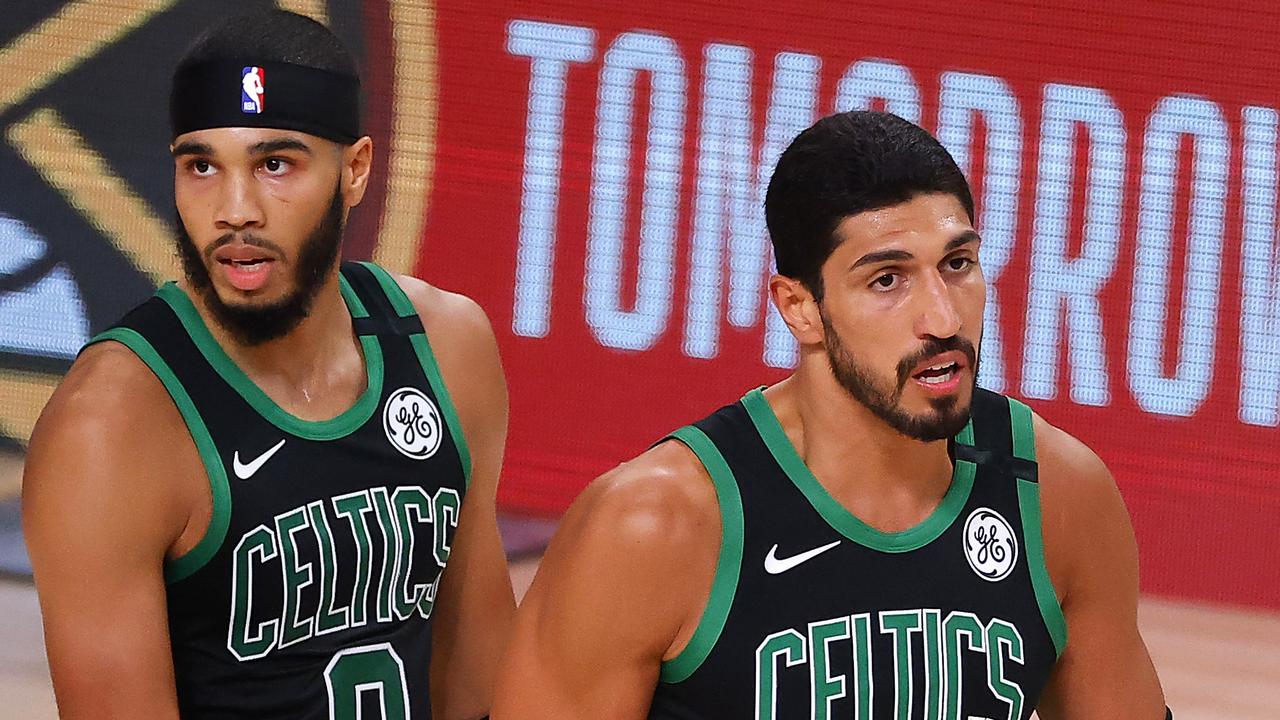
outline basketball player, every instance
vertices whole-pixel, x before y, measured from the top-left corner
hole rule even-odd
[[[1110,474],[1091,450],[1014,400],[974,387],[985,295],[970,189],[950,155],[923,130],[891,114],[854,112],[827,117],[801,134],[782,155],[768,189],[765,212],[779,271],[769,282],[770,297],[799,343],[799,364],[791,377],[715,412],[592,483],[566,515],[519,613],[495,698],[494,718],[792,719],[917,720],[1025,719],[1037,708],[1043,720],[1155,720],[1166,716],[1161,688],[1136,625],[1137,556],[1129,519]]]
[[[510,628],[514,602],[496,525],[494,498],[506,431],[506,390],[493,335],[483,312],[472,301],[370,264],[339,263],[340,241],[349,210],[361,202],[370,178],[374,148],[359,126],[359,82],[354,61],[328,29],[302,16],[275,11],[227,21],[198,40],[175,71],[170,99],[183,280],[165,286],[84,350],[46,408],[30,443],[23,506],[57,700],[63,719],[333,718],[479,718],[488,712],[498,657]]]

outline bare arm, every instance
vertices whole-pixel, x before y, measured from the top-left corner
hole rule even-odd
[[[80,718],[178,718],[163,572],[165,556],[187,539],[192,506],[189,490],[198,483],[177,480],[203,478],[203,472],[182,420],[159,381],[127,350],[110,343],[90,348],[70,372],[46,408],[33,433],[26,462],[22,500],[24,527],[41,604],[50,667],[61,718],[69,720]]]
[[[1098,457],[1078,440],[1036,418],[1037,447],[1040,458],[1044,540],[1051,577],[1058,588],[1069,635],[1067,647],[1056,666],[1037,710],[1042,720],[1108,720],[1122,717],[1137,720],[1163,720],[1166,705],[1156,671],[1137,627],[1138,553],[1131,522],[1112,476]]]
[[[709,594],[718,550],[719,517],[713,487],[688,449],[671,441],[595,481],[568,511],[518,612],[516,630],[502,667],[493,714],[494,720],[583,719],[638,720],[646,716],[663,659],[672,658],[687,643]]]
[[[471,474],[456,533],[435,605],[430,689],[434,716],[449,720],[463,720],[485,716],[491,705],[497,667],[511,630],[516,605],[496,518],[496,493],[506,439],[508,416],[507,388],[493,332],[482,309],[467,298],[435,289],[420,281],[405,278],[400,281],[415,304],[422,319],[451,399],[455,405],[471,457]]]

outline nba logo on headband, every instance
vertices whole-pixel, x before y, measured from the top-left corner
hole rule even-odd
[[[246,114],[260,114],[264,111],[265,89],[265,73],[261,67],[244,67],[242,71],[242,111]]]

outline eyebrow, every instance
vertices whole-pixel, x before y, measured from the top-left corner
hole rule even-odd
[[[173,147],[172,152],[173,157],[177,158],[188,155],[213,155],[214,152],[211,146],[206,143],[191,141],[185,141]]]
[[[259,142],[249,147],[250,154],[255,155],[261,155],[290,150],[303,152],[309,155],[312,154],[311,148],[305,143],[299,140],[291,138],[280,138]]]
[[[972,242],[981,242],[981,237],[975,230],[966,230],[951,240],[946,244],[944,252],[949,252]]]
[[[883,250],[869,253],[859,258],[850,268],[851,271],[862,266],[872,264],[889,261],[898,261],[909,260],[914,257],[911,253],[904,250]]]
[[[914,255],[907,251],[896,249],[889,249],[868,253],[860,258],[849,267],[851,271],[865,265],[893,261],[904,261],[914,259]],[[947,242],[943,252],[950,252],[958,248],[973,242],[978,242],[982,239],[977,232],[972,230],[966,230]]]

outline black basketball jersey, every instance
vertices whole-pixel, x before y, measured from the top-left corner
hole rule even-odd
[[[654,720],[698,720],[750,718],[757,720],[1025,720],[1032,712],[1051,669],[1066,644],[1066,626],[1044,563],[1030,410],[1019,402],[986,391],[976,390],[970,423],[952,442],[955,469],[949,489],[932,515],[915,527],[896,533],[883,533],[859,521],[818,483],[786,436],[762,392],[755,389],[738,402],[671,436],[694,451],[713,480],[720,507],[723,537],[709,602],[688,646],[662,668],[649,715]]]
[[[387,272],[371,263],[343,263],[340,287],[363,353],[368,386],[352,407],[330,421],[305,421],[285,412],[238,368],[216,342],[187,295],[171,282],[93,342],[112,340],[128,346],[162,382],[182,416],[202,460],[212,490],[213,512],[209,529],[197,546],[165,567],[170,632],[179,703],[184,720],[204,718],[426,720],[431,714],[428,692],[433,605],[441,573],[449,556],[470,467],[466,444],[424,331],[411,302]]]

